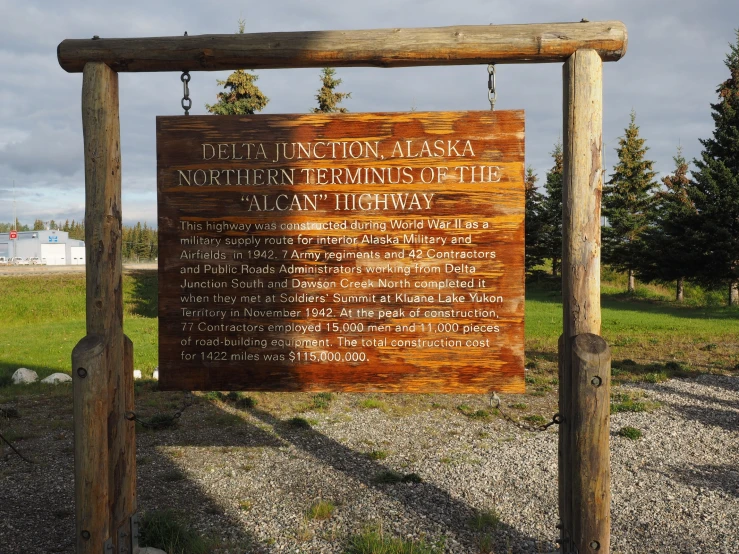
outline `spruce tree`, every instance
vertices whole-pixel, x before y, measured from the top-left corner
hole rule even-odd
[[[544,248],[542,242],[543,238],[542,234],[543,224],[543,195],[537,191],[536,184],[538,177],[534,172],[532,167],[528,166],[524,182],[525,190],[525,272],[532,273],[533,269],[543,263],[545,257]]]
[[[688,175],[688,166],[680,146],[674,159],[675,167],[673,174],[664,177],[662,181],[664,188],[655,194],[654,216],[653,223],[643,234],[643,249],[637,273],[638,277],[648,282],[656,280],[665,281],[676,281],[676,302],[682,302],[684,298],[684,279],[693,275],[696,262],[694,246],[695,240],[695,232],[691,227],[695,212],[695,208],[688,195],[689,180]]]
[[[562,202],[563,178],[563,152],[562,145],[559,140],[551,153],[554,163],[553,167],[547,172],[544,187],[547,195],[543,202],[542,225],[542,247],[544,251],[544,256],[552,259],[552,275],[556,275],[561,265],[562,247],[562,213],[563,209]]]
[[[695,228],[701,244],[700,253],[699,276],[707,281],[729,283],[729,305],[739,305],[739,29],[736,44],[731,45],[725,63],[731,75],[717,87],[718,101],[711,106],[715,128],[712,137],[701,141],[703,148],[700,158],[693,161],[696,167],[688,193],[696,208]]]
[[[653,202],[653,192],[657,185],[654,180],[656,173],[653,169],[653,162],[644,158],[648,149],[645,145],[645,139],[639,137],[639,128],[635,123],[636,114],[632,110],[630,122],[619,142],[617,150],[618,160],[611,178],[603,188],[603,214],[607,219],[607,225],[603,230],[603,261],[628,274],[628,292],[633,293],[635,289],[635,273],[639,266],[640,255],[644,250],[643,235],[651,222]]]
[[[217,80],[218,86],[223,86],[226,91],[217,94],[218,102],[213,105],[206,105],[206,109],[212,114],[221,115],[251,115],[264,109],[269,100],[260,90],[255,83],[259,76],[255,74],[240,69],[229,75],[225,81]],[[244,34],[245,24],[244,20],[239,20],[239,34]]]
[[[347,113],[349,109],[337,106],[344,100],[351,97],[351,93],[337,92],[334,90],[341,84],[342,80],[335,78],[335,69],[326,67],[322,71],[320,77],[322,85],[316,96],[318,107],[310,109],[312,113]]]

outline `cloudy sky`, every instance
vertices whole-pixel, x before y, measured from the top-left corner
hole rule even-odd
[[[656,169],[663,175],[670,173],[678,143],[689,160],[700,154],[699,138],[709,137],[713,128],[709,110],[718,84],[729,76],[723,62],[739,26],[739,3],[735,0],[573,0],[558,2],[551,0],[389,0],[325,2],[299,0],[194,2],[190,0],[131,0],[111,2],[72,0],[0,0],[0,221],[12,222],[14,181],[19,221],[80,219],[84,217],[83,149],[80,110],[81,74],[68,74],[57,65],[56,46],[65,38],[174,36],[236,32],[238,18],[246,20],[247,32],[360,29],[485,24],[512,24],[591,20],[622,20],[629,33],[628,51],[622,61],[604,64],[604,139],[607,171],[616,163],[615,149],[633,108]],[[488,109],[486,65],[397,69],[339,68],[343,90],[353,93],[346,106],[350,111],[461,110]],[[120,74],[124,221],[156,223],[155,148],[155,115],[181,115],[182,87],[178,73],[148,74]],[[498,65],[498,108],[526,110],[526,159],[542,180],[551,164],[550,152],[561,135],[561,64]],[[314,105],[319,69],[259,71],[258,85],[271,100],[264,113],[305,113]],[[193,114],[205,114],[204,104],[215,101],[218,78],[224,79],[228,72],[192,72]]]

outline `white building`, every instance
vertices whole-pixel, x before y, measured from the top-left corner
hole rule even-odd
[[[9,233],[0,233],[0,257],[4,256],[9,259],[15,257],[28,258],[37,257],[47,265],[85,265],[85,242],[69,238],[68,232],[56,230],[37,230],[35,231],[17,231],[17,238],[11,239]]]

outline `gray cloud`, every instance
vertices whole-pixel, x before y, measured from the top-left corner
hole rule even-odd
[[[81,75],[64,73],[56,62],[56,47],[64,38],[169,36],[235,32],[238,18],[245,18],[247,32],[467,25],[618,19],[624,21],[629,31],[629,51],[621,61],[604,65],[604,137],[608,173],[616,160],[614,149],[633,109],[658,171],[668,173],[679,141],[688,160],[700,154],[699,138],[706,138],[713,130],[709,104],[716,100],[715,87],[728,76],[723,62],[739,19],[739,3],[734,0],[623,0],[617,3],[604,0],[573,0],[566,3],[537,0],[516,3],[484,0],[379,0],[372,2],[317,3],[300,0],[247,4],[239,0],[222,0],[214,11],[211,4],[186,0],[131,0],[113,3],[92,3],[82,0],[60,2],[0,0],[0,122],[0,162],[5,170],[0,178],[0,189],[8,190],[13,178],[29,192],[42,193],[26,209],[82,215],[83,192],[80,105]],[[351,111],[451,110],[487,109],[485,65],[477,67],[451,67],[395,69],[341,68],[337,73],[353,96],[346,104]],[[120,74],[124,214],[154,222],[156,217],[154,124],[156,115],[180,114],[181,83],[178,74]],[[561,67],[556,65],[498,67],[499,109],[526,109],[527,159],[542,179],[551,162],[550,151],[561,134]],[[272,99],[265,112],[306,113],[313,104],[318,82],[318,70],[260,70],[258,85]],[[204,103],[212,103],[219,89],[214,81],[228,73],[192,72],[193,113],[205,113]],[[12,218],[12,201],[0,190],[0,221]]]
[[[80,136],[67,129],[50,129],[42,127],[36,127],[24,140],[11,142],[0,148],[0,164],[5,166],[23,175],[50,174],[66,177],[74,175],[82,169],[83,163],[82,157],[83,153],[82,141]]]

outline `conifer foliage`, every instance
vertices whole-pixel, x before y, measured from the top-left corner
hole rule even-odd
[[[695,240],[696,235],[691,223],[695,217],[695,208],[688,194],[689,181],[688,174],[688,166],[680,146],[674,159],[675,168],[672,174],[662,178],[663,189],[655,194],[654,215],[653,223],[645,232],[643,239],[644,247],[638,277],[648,282],[656,280],[663,281],[676,281],[676,301],[682,302],[684,298],[684,279],[693,275],[696,262]]]
[[[544,198],[542,194],[537,191],[536,184],[538,177],[534,172],[533,168],[529,166],[526,172],[524,184],[525,188],[525,272],[532,273],[535,267],[543,264],[544,260],[546,256],[543,245],[543,236],[542,231],[544,222],[543,217],[543,204]]]
[[[620,270],[628,272],[628,292],[635,292],[635,273],[639,268],[640,255],[644,252],[643,235],[647,230],[651,221],[653,202],[653,193],[657,185],[654,180],[656,173],[653,169],[653,162],[644,158],[648,149],[645,145],[645,139],[639,137],[639,128],[635,122],[636,114],[632,110],[630,123],[625,130],[624,136],[619,139],[618,160],[611,178],[603,188],[603,214],[607,219],[607,226],[602,230],[603,244],[603,260]]]
[[[217,94],[218,102],[212,105],[206,104],[206,108],[210,113],[218,115],[251,115],[264,109],[269,100],[255,84],[258,78],[256,74],[240,69],[229,75],[225,81],[217,80],[218,85],[224,87],[225,91]],[[244,34],[245,24],[244,20],[239,20],[239,34]]]
[[[562,216],[563,208],[562,203],[563,181],[563,152],[562,145],[559,140],[555,145],[551,154],[554,162],[552,167],[547,173],[544,187],[546,194],[542,209],[542,230],[541,245],[544,252],[544,256],[552,260],[552,275],[556,275],[561,265],[562,247]]]
[[[729,282],[729,304],[739,306],[739,31],[737,31],[737,43],[731,46],[725,62],[730,74],[728,78],[717,87],[718,101],[711,106],[715,128],[712,137],[701,141],[703,148],[700,159],[693,160],[696,167],[689,189],[689,195],[696,208],[696,227],[701,245],[700,262],[697,266],[698,276],[704,280]]]
[[[318,107],[310,109],[312,113],[348,113],[348,108],[338,106],[344,100],[351,97],[351,93],[338,92],[335,90],[343,81],[335,77],[336,73],[334,69],[326,67],[322,71],[320,77],[322,85],[316,96]]]

